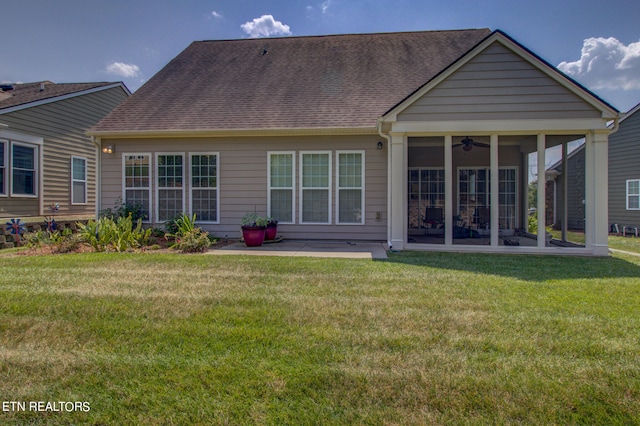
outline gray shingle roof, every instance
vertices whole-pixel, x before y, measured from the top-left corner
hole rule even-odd
[[[377,118],[449,66],[491,33],[487,28],[470,30],[414,32],[209,41],[194,42],[169,63],[143,86],[91,130],[95,134],[116,132],[187,131],[258,129],[368,128],[375,127]]]
[[[69,83],[53,83],[49,81],[14,84],[3,84],[3,86],[11,86],[12,88],[5,88],[0,94],[0,113],[5,109],[28,104],[67,95],[113,84],[112,82]],[[42,86],[45,89],[41,90]]]

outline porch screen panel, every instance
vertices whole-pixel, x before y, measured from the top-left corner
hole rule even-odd
[[[294,180],[295,170],[293,153],[289,152],[285,153],[269,153],[269,216],[277,220],[281,223],[288,223],[290,224],[294,222]]]
[[[6,168],[7,142],[3,141],[0,141],[0,195],[7,195],[6,182],[7,180],[6,175],[7,166]]]
[[[330,188],[331,184],[331,161],[329,152],[319,152],[317,153],[301,153],[301,201],[302,205],[301,210],[301,223],[306,223],[329,224],[331,220],[330,212],[331,198]]]
[[[478,221],[477,212],[481,209],[490,207],[490,169],[478,168],[472,169],[459,169],[459,214],[462,221],[467,226]],[[501,168],[499,171],[499,229],[515,229],[517,213],[517,170],[514,168]]]
[[[507,169],[499,169],[499,229],[516,229],[516,220],[517,214],[516,210],[517,202],[517,174],[516,169],[512,168]]]
[[[183,212],[183,174],[184,170],[183,163],[183,155],[166,154],[157,156],[158,202],[158,221],[167,221],[179,215]]]
[[[195,154],[191,155],[191,212],[196,215],[197,222],[207,222],[218,223],[218,156],[216,152],[209,154]]]
[[[143,220],[150,220],[150,205],[150,182],[151,184],[150,154],[124,154],[123,170],[124,178],[124,203],[131,206],[140,207],[143,215]]]
[[[338,152],[338,183],[337,187],[338,219],[338,223],[343,224],[364,224],[364,192],[363,188],[364,182],[364,153],[360,152]]]

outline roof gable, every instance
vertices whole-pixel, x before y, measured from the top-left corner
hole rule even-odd
[[[441,31],[301,37],[194,42],[152,78],[131,97],[93,128],[94,134],[176,131],[180,132],[265,129],[375,128],[377,119],[392,105],[398,103],[426,81],[431,79],[491,33],[488,29]]]
[[[617,110],[500,31],[495,31],[461,58],[402,101],[385,113],[385,120],[409,120],[417,116],[422,120],[552,118],[570,118],[583,117],[613,119],[618,116]]]
[[[129,95],[131,94],[123,83],[105,82],[73,83],[53,83],[49,81],[25,83],[7,85],[3,85],[2,96],[0,98],[0,114],[4,114],[18,110],[48,103],[55,102],[73,97],[108,89],[115,87],[120,87]]]

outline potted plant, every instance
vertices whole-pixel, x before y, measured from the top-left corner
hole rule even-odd
[[[277,235],[277,227],[278,221],[273,218],[269,217],[265,219],[267,219],[267,223],[265,235],[265,240],[269,241],[270,240],[275,240]]]
[[[245,244],[249,247],[254,247],[261,246],[264,241],[268,221],[267,218],[262,217],[254,213],[247,213],[242,217],[241,224],[242,233]]]

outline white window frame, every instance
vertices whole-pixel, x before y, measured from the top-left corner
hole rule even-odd
[[[365,167],[366,163],[365,158],[365,150],[336,150],[335,162],[336,162],[336,206],[336,224],[341,225],[365,225]],[[340,187],[340,154],[361,154],[361,187]],[[359,222],[340,222],[340,190],[361,190],[361,218]]]
[[[9,159],[8,152],[9,154],[9,148],[10,144],[8,140],[0,140],[0,144],[4,145],[2,160],[3,167],[0,169],[0,173],[2,176],[2,181],[4,185],[4,188],[0,188],[0,197],[8,197],[9,193],[9,173],[8,175],[9,167],[8,163]]]
[[[299,154],[300,169],[299,178],[299,223],[306,225],[332,225],[332,151],[328,150],[324,150],[322,151],[300,151]],[[317,154],[326,155],[328,158],[328,186],[324,187],[304,187],[304,166],[303,159],[305,155],[312,155]],[[303,195],[305,190],[312,190],[317,189],[327,190],[328,203],[327,214],[327,222],[306,222],[303,220],[304,204],[304,197]]]
[[[71,156],[70,173],[71,171],[70,180],[70,197],[71,205],[88,205],[88,181],[87,177],[88,173],[88,161],[86,157],[75,156]],[[84,161],[84,179],[74,179],[74,160],[80,160]],[[76,202],[74,199],[74,183],[84,183],[84,202]]]
[[[127,203],[126,194],[127,189],[134,190],[146,190],[149,196],[149,200],[147,208],[149,213],[147,219],[143,219],[143,222],[148,223],[152,223],[154,217],[152,208],[153,204],[152,193],[151,189],[153,181],[153,158],[151,153],[123,153],[122,156],[122,202]],[[126,187],[126,157],[130,156],[135,157],[139,156],[142,157],[148,157],[149,161],[149,173],[148,177],[149,185],[148,187]]]
[[[39,180],[40,170],[39,165],[40,163],[39,146],[32,144],[15,141],[11,141],[11,153],[9,161],[10,169],[10,194],[12,197],[31,198],[38,198],[39,186]],[[33,194],[16,193],[13,186],[14,172],[17,169],[13,166],[14,156],[14,146],[20,146],[33,149],[34,155],[34,166],[33,170],[34,176],[33,180],[34,190]]]
[[[159,194],[161,190],[175,190],[175,187],[160,187],[159,182],[160,178],[159,173],[159,167],[158,160],[160,156],[182,156],[182,186],[180,189],[182,192],[181,209],[181,213],[185,213],[186,179],[186,171],[187,165],[185,161],[185,152],[159,152],[155,154],[155,171],[156,175],[155,184],[155,216],[158,222],[162,221],[163,222],[173,218],[160,219],[160,209],[159,211],[160,198]]]
[[[282,190],[290,190],[292,199],[291,221],[287,222],[281,221],[277,222],[280,224],[295,224],[296,216],[295,212],[296,208],[295,186],[296,184],[296,155],[295,151],[267,151],[267,211],[269,216],[272,216],[271,211],[271,194],[273,189]],[[271,187],[271,161],[272,155],[291,155],[292,171],[291,179],[292,185],[291,187]]]
[[[189,194],[189,212],[193,213],[193,191],[196,190],[207,189],[211,190],[215,189],[216,193],[216,221],[204,221],[196,219],[197,223],[206,224],[220,224],[220,156],[219,152],[189,152],[189,161],[187,173],[188,178],[184,182],[188,182]],[[203,188],[201,187],[193,187],[192,180],[192,162],[194,156],[202,156],[204,155],[216,157],[216,186]]]
[[[626,181],[626,189],[625,193],[626,209],[627,210],[635,211],[640,210],[640,207],[637,208],[631,207],[629,201],[630,197],[639,197],[639,207],[640,205],[640,179],[629,179],[627,180]],[[629,191],[629,187],[631,182],[637,182],[639,186],[639,193],[637,194],[630,194]]]

